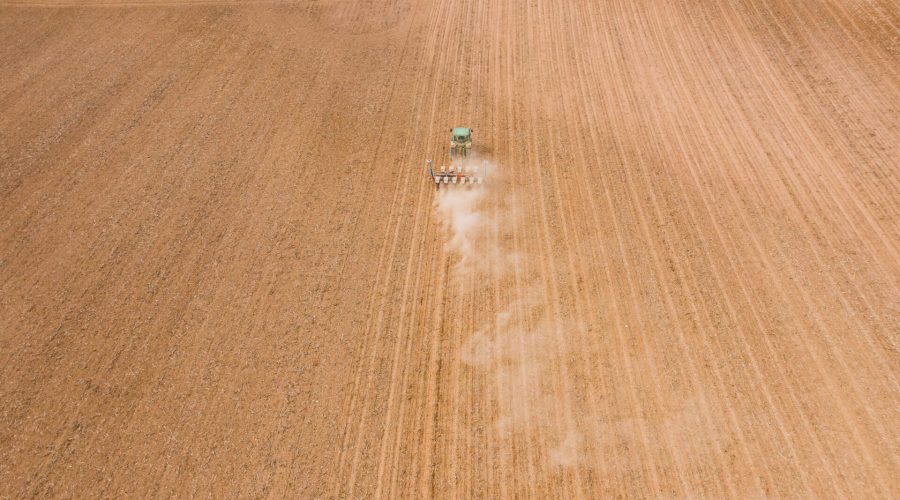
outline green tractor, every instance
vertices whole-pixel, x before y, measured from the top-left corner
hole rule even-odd
[[[466,158],[468,151],[472,146],[472,129],[461,127],[451,129],[450,155],[451,160],[457,158]]]

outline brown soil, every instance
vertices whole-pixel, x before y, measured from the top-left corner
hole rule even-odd
[[[96,496],[507,497],[689,496],[900,497],[900,87],[898,2],[886,0],[639,2],[407,0],[220,3],[214,2],[24,2],[0,5],[0,497]],[[486,188],[437,191],[424,171],[424,159],[446,162],[448,128],[473,126],[477,156],[494,167]]]

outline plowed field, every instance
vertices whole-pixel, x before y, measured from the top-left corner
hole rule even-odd
[[[898,497],[900,487],[900,4],[890,0],[759,1],[400,0],[218,3],[214,2],[24,2],[0,4],[0,497],[526,497]],[[474,128],[473,164],[489,166],[487,185],[436,189],[425,169],[425,159],[447,164],[448,129],[454,125]]]

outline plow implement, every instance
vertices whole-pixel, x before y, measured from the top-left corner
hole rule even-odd
[[[435,169],[431,160],[428,160],[428,170],[435,184],[438,188],[442,185],[450,185],[481,184],[485,181],[487,174],[487,166],[486,161],[480,169],[478,166],[458,166],[452,165],[449,167],[441,166],[439,170]]]

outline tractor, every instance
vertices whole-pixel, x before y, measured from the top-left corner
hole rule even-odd
[[[438,189],[442,185],[472,185],[485,183],[488,172],[488,161],[483,161],[481,166],[474,165],[472,160],[467,159],[467,154],[472,145],[472,129],[464,127],[451,128],[450,161],[450,166],[441,165],[439,169],[435,167],[432,160],[427,160],[427,170]]]
[[[451,130],[450,155],[451,159],[464,158],[467,156],[468,151],[472,146],[472,129],[464,127],[456,127]]]

